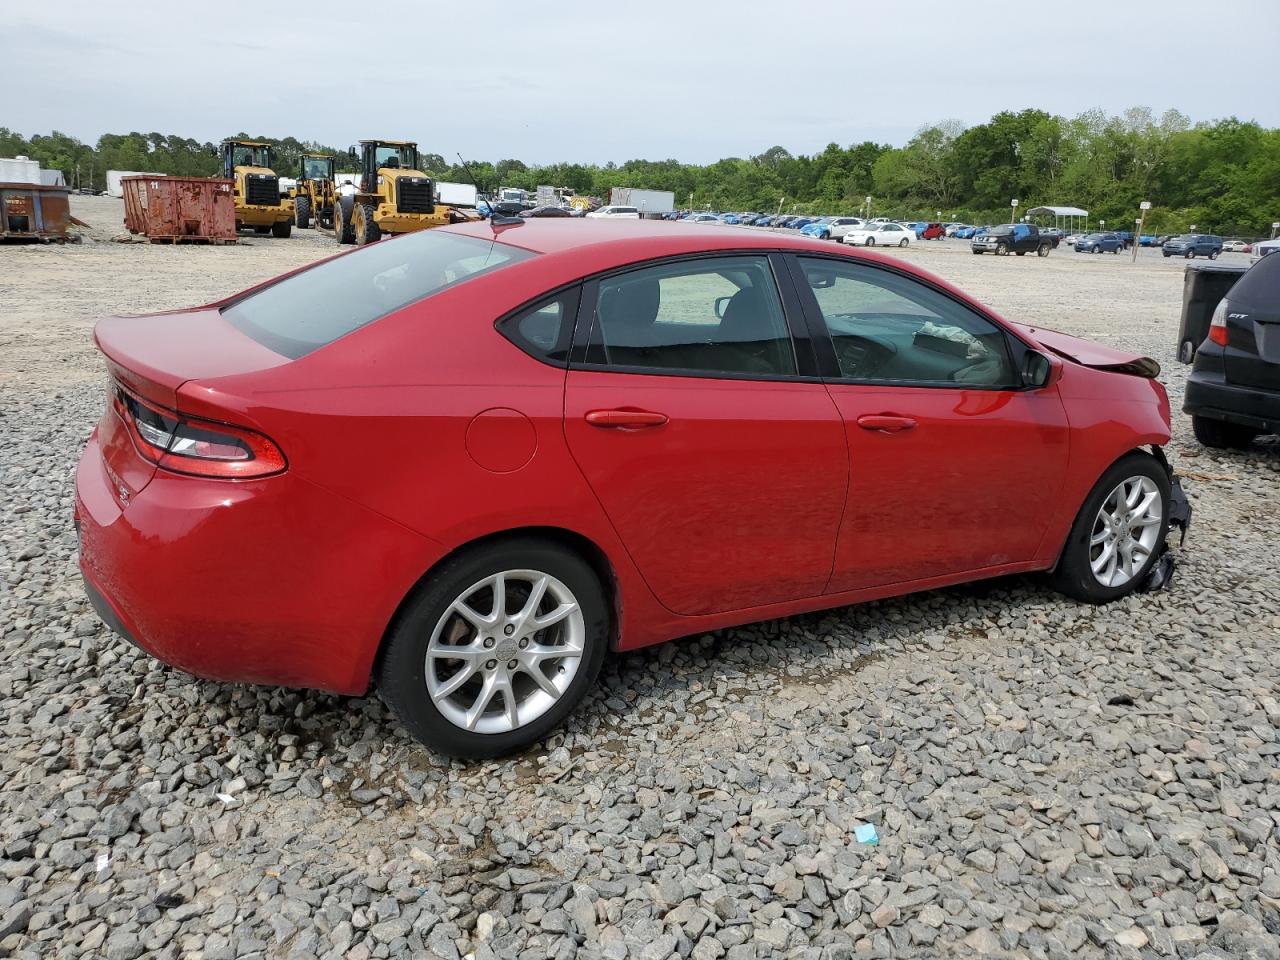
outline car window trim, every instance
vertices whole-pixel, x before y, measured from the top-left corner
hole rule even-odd
[[[702,251],[665,256],[636,262],[597,273],[583,281],[568,367],[572,369],[630,375],[669,376],[710,380],[739,380],[769,382],[822,382],[807,323],[787,265],[782,257],[782,251],[772,248],[735,248],[727,250]],[[766,260],[777,289],[797,370],[796,374],[767,374],[663,367],[617,366],[605,362],[594,341],[599,286],[602,281],[639,270],[669,264],[736,257],[749,257]]]
[[[792,282],[797,288],[818,360],[822,380],[830,384],[911,387],[915,388],[980,390],[996,392],[1018,392],[1034,389],[1019,383],[1004,385],[964,384],[951,381],[921,380],[894,380],[846,377],[841,374],[833,340],[817,300],[804,275],[801,259],[820,259],[884,272],[906,280],[917,282],[991,324],[1004,334],[1011,369],[1016,377],[1026,351],[1037,349],[1022,339],[1006,324],[956,297],[951,293],[923,277],[882,264],[855,257],[832,255],[822,251],[806,252],[786,251],[785,255]]]

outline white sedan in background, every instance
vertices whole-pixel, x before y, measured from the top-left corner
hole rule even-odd
[[[859,229],[851,230],[843,236],[842,242],[849,245],[880,246],[907,246],[914,235],[914,231],[898,223],[888,222],[866,225]]]
[[[1222,248],[1224,252],[1242,252],[1246,253],[1250,252],[1252,248],[1250,244],[1242,240],[1227,240],[1223,242]]]
[[[640,217],[637,207],[623,206],[604,206],[594,211],[587,213],[585,217],[592,218],[608,218],[639,219]]]

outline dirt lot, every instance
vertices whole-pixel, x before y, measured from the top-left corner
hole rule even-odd
[[[89,337],[95,316],[203,303],[335,251],[333,239],[308,231],[217,248],[118,244],[120,202],[73,197],[73,212],[94,226],[84,245],[0,248],[0,463],[6,490],[0,521],[0,956],[204,957],[334,956],[733,958],[781,956],[1280,957],[1280,562],[1280,443],[1265,440],[1246,453],[1211,453],[1196,445],[1180,412],[1169,451],[1197,511],[1172,589],[1095,609],[1062,601],[1035,578],[1015,578],[701,636],[611,661],[581,711],[546,747],[507,761],[450,765],[408,741],[378,701],[200,683],[159,665],[104,631],[81,598],[71,520],[71,468],[101,407],[102,369]],[[962,240],[889,251],[953,281],[1008,317],[1084,335],[1155,356],[1177,412],[1187,369],[1174,361],[1183,261],[1056,251],[1048,259],[973,257]],[[863,823],[878,827],[876,846],[854,838]]]

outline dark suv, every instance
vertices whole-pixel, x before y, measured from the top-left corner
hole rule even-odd
[[[1213,235],[1185,234],[1168,239],[1163,246],[1162,251],[1164,257],[1181,256],[1188,258],[1193,258],[1197,256],[1206,256],[1210,259],[1216,259],[1222,251],[1223,243],[1221,238]]]
[[[1195,434],[1200,441],[1210,447],[1242,448],[1261,433],[1280,433],[1280,256],[1259,259],[1235,284],[1214,310],[1208,336],[1196,352],[1193,369],[1186,387],[1184,411],[1191,414]]]

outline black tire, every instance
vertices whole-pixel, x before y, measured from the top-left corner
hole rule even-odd
[[[463,551],[436,570],[407,603],[391,627],[376,668],[377,691],[412,736],[433,749],[455,757],[479,759],[510,754],[544,738],[563,721],[594,682],[604,658],[610,633],[610,612],[598,576],[580,556],[557,545],[535,538],[518,538]],[[455,725],[433,703],[426,686],[426,653],[431,634],[454,600],[471,585],[501,571],[514,569],[547,572],[567,586],[583,613],[586,641],[577,674],[550,709],[527,724],[507,733],[478,734]]]
[[[273,228],[269,226],[255,226],[252,228],[256,234],[261,235],[266,235],[270,233]]]
[[[1009,252],[1008,246],[1005,243],[1001,242],[997,244],[995,252],[997,256],[1007,256]]]
[[[303,196],[298,196],[295,201],[295,223],[298,228],[302,229],[306,229],[310,226],[311,220],[311,211],[310,198]]]
[[[1043,258],[1049,255],[1051,247],[1049,244],[1040,244],[1037,249],[1037,256]]]
[[[1189,259],[1194,259],[1195,255],[1194,250],[1188,249],[1184,254],[1184,258]]]
[[[1258,435],[1260,431],[1246,426],[1197,415],[1192,415],[1193,431],[1198,441],[1205,446],[1217,449],[1243,449],[1248,447]]]
[[[876,245],[875,237],[868,237],[864,245],[870,247]]]
[[[1184,340],[1180,346],[1178,356],[1179,361],[1185,364],[1189,364],[1193,362],[1196,351],[1196,344],[1190,340]]]
[[[971,252],[975,255],[980,255],[984,252],[981,249],[971,248]]]
[[[351,244],[356,241],[352,227],[352,213],[355,199],[350,196],[340,196],[335,201],[333,227],[337,241],[341,244]]]
[[[1132,451],[1121,458],[1105,472],[1086,498],[1071,528],[1055,569],[1050,575],[1052,586],[1066,596],[1089,604],[1104,604],[1119,599],[1140,588],[1161,550],[1168,532],[1171,489],[1169,478],[1163,466],[1151,455],[1142,451]],[[1120,483],[1136,476],[1146,476],[1153,480],[1162,497],[1162,518],[1155,547],[1138,568],[1128,582],[1119,586],[1104,586],[1094,575],[1090,565],[1090,540],[1099,512],[1106,500]]]
[[[272,225],[271,230],[273,237],[281,239],[290,237],[293,225],[292,220],[286,220],[284,221],[279,221]]]
[[[1208,256],[1210,260],[1216,260],[1219,255],[1218,251],[1214,250],[1209,253]]]
[[[904,238],[898,243],[899,247],[907,247],[909,242],[908,238]]]
[[[376,242],[381,238],[382,234],[374,219],[375,204],[371,202],[361,202],[353,212],[353,221],[352,225],[356,245],[366,245]]]
[[[1119,255],[1121,251],[1121,247],[1117,247],[1117,248],[1112,250],[1112,254]]]

